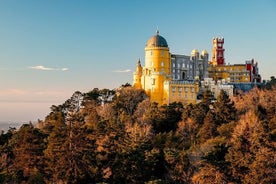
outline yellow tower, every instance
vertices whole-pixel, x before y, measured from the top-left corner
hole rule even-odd
[[[141,64],[140,59],[139,59],[136,66],[136,70],[133,74],[133,87],[138,89],[142,89],[141,79],[142,73],[143,68],[142,68]]]
[[[161,105],[162,104],[166,104],[168,101],[168,90],[165,90],[164,87],[165,82],[171,80],[171,56],[169,52],[169,48],[167,43],[165,39],[161,36],[160,36],[158,30],[155,35],[149,39],[146,45],[145,50],[145,66],[143,69],[143,74],[141,80],[142,87],[150,97],[152,102],[156,102]]]

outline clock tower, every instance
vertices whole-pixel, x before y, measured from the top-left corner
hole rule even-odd
[[[224,38],[213,38],[213,44],[212,55],[212,59],[211,61],[212,65],[216,66],[219,65],[219,66],[221,65],[225,65],[224,56],[224,50],[223,46],[224,42]]]

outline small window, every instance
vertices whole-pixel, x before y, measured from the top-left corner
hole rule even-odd
[[[164,67],[164,62],[162,61],[161,63],[161,67]]]
[[[172,92],[174,93],[176,91],[176,87],[172,87]]]
[[[152,81],[152,85],[155,85],[155,79],[153,77]]]
[[[178,92],[181,93],[182,92],[182,88],[180,87],[178,87]]]

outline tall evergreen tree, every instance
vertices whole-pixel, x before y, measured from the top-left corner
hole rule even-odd
[[[12,174],[12,178],[13,182],[23,182],[23,181],[27,182],[34,177],[38,179],[38,183],[44,183],[43,179],[45,163],[44,161],[43,152],[46,147],[45,136],[40,130],[36,128],[31,124],[23,124],[20,128],[13,136],[10,142],[12,150],[14,156],[13,161],[9,168]]]
[[[214,104],[212,109],[216,115],[215,116],[215,122],[217,126],[222,124],[237,120],[237,110],[236,110],[234,102],[230,100],[229,96],[227,94],[224,90],[221,90],[216,102]]]

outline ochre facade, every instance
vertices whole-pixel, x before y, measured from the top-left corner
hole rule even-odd
[[[172,103],[173,102],[182,102],[183,104],[190,103],[196,103],[198,88],[198,83],[193,80],[189,81],[179,80],[173,80],[172,73],[176,71],[175,67],[175,63],[172,63],[172,59],[170,51],[167,43],[165,39],[157,32],[155,36],[151,37],[148,41],[145,48],[145,65],[143,68],[141,65],[141,61],[139,60],[136,67],[136,70],[133,75],[133,86],[137,88],[144,89],[146,93],[150,98],[151,101],[159,104],[159,105]]]

